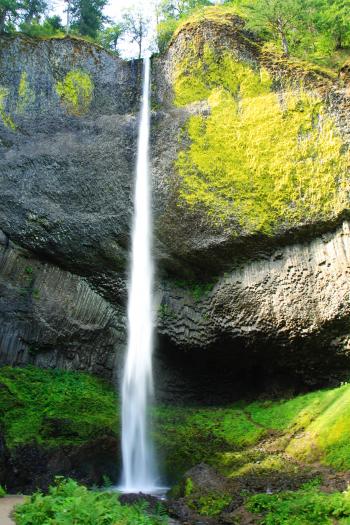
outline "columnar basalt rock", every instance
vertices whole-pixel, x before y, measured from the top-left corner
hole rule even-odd
[[[19,248],[3,236],[0,245],[0,312],[1,320],[0,343],[0,364],[30,364],[46,368],[58,367],[69,370],[85,370],[109,378],[113,375],[117,347],[124,344],[124,333],[123,314],[120,307],[114,307],[94,291],[86,279],[34,258],[29,251]]]

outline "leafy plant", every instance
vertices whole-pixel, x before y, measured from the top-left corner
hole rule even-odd
[[[50,487],[47,495],[38,492],[28,498],[24,504],[19,506],[15,510],[16,525],[127,525],[166,525],[168,519],[161,511],[156,515],[147,514],[147,504],[138,504],[130,506],[121,505],[118,494],[111,492],[105,492],[89,490],[85,487],[70,479],[57,478],[55,485]]]
[[[350,516],[350,491],[348,490],[342,493],[336,492],[331,494],[320,491],[318,487],[307,484],[299,490],[294,492],[289,491],[275,494],[261,494],[251,497],[246,504],[248,510],[254,513],[264,514],[260,522],[261,525],[307,525],[305,524],[329,525],[333,524],[338,519],[337,523],[348,524]]]

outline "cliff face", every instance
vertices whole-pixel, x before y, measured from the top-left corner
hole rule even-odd
[[[214,394],[223,371],[228,392],[234,383],[253,384],[259,366],[269,377],[293,375],[290,381],[323,383],[328,376],[337,377],[349,367],[348,352],[349,285],[348,154],[349,116],[346,80],[337,80],[325,71],[276,55],[244,30],[243,20],[231,15],[218,20],[212,10],[205,19],[188,21],[174,38],[166,55],[153,60],[152,164],[154,185],[155,253],[160,274],[157,285],[159,346],[156,358],[161,372],[160,393],[169,397],[195,397],[202,387],[199,375]],[[125,343],[126,274],[132,207],[132,187],[140,87],[140,64],[121,61],[94,46],[74,39],[33,41],[17,37],[0,41],[0,216],[1,243],[0,362],[85,369],[110,377]]]
[[[28,361],[47,366],[61,366],[86,369],[110,375],[113,368],[116,346],[120,341],[124,322],[125,270],[128,254],[128,239],[132,208],[132,189],[137,110],[140,86],[139,63],[126,63],[87,43],[71,39],[35,41],[17,37],[2,40],[0,52],[0,229],[2,233],[0,282],[1,286],[1,361],[15,363]]]
[[[208,370],[212,371],[212,391],[223,376],[228,386],[259,383],[261,375],[270,386],[279,375],[283,382],[322,383],[348,369],[348,306],[349,238],[347,218],[349,207],[349,102],[346,78],[337,79],[331,73],[280,55],[264,46],[245,30],[242,20],[230,14],[217,20],[214,8],[202,19],[194,18],[181,27],[175,36],[165,57],[156,64],[157,100],[161,107],[154,135],[154,169],[158,200],[156,225],[161,267],[165,270],[163,284],[160,288],[159,327],[162,351],[175,370],[181,362],[193,368],[193,355],[199,374],[206,378],[198,390],[209,388]]]

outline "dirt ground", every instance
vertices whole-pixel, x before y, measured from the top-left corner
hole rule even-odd
[[[15,522],[9,517],[15,505],[23,502],[24,496],[7,496],[0,499],[0,525],[14,525]]]

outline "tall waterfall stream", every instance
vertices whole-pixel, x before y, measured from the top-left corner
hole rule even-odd
[[[153,339],[153,266],[151,253],[152,241],[151,184],[149,169],[150,111],[150,58],[146,57],[144,61],[143,96],[139,128],[135,192],[134,197],[134,220],[132,236],[131,273],[128,308],[128,345],[122,384],[122,456],[123,464],[122,491],[130,493],[157,493],[157,471],[154,454],[149,432],[149,416],[148,411],[153,393],[152,361]]]

